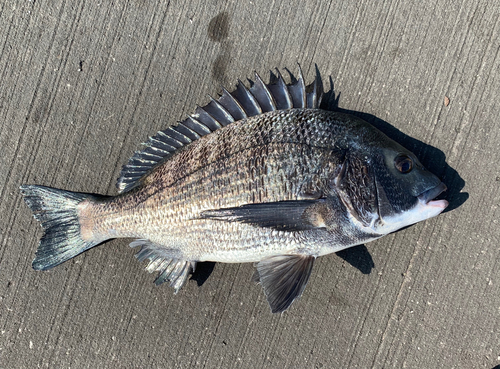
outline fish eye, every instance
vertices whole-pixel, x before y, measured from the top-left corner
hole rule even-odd
[[[400,172],[404,174],[409,173],[413,168],[413,163],[412,159],[408,156],[404,154],[401,154],[396,157],[394,162],[396,169]]]

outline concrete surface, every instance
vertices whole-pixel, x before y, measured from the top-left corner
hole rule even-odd
[[[500,364],[500,164],[500,40],[500,0],[424,1],[254,1],[250,2],[182,1],[108,1],[21,0],[0,2],[0,368],[424,368],[492,368]],[[180,119],[220,91],[220,85],[232,87],[237,78],[250,78],[255,69],[265,76],[270,68],[279,67],[295,71],[298,61],[311,82],[316,62],[328,89],[331,76],[341,109],[359,112],[417,153],[426,165],[447,183],[451,211],[362,247],[318,259],[304,294],[284,315],[272,315],[260,287],[250,282],[253,265],[206,264],[177,296],[167,287],[156,288],[125,240],[111,241],[48,272],[34,272],[30,266],[42,231],[19,196],[19,185],[36,183],[78,191],[113,194],[120,167],[148,136]]]

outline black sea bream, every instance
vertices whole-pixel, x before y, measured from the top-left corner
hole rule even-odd
[[[132,247],[141,247],[136,257],[141,261],[149,258],[148,272],[159,272],[156,285],[168,281],[176,292],[183,286],[199,261],[234,263],[256,262],[256,278],[262,285],[272,312],[283,312],[303,292],[316,257],[371,241],[409,225],[439,215],[449,204],[444,200],[432,200],[447,188],[436,176],[424,169],[415,155],[364,121],[351,115],[319,109],[323,91],[319,74],[313,84],[306,87],[299,67],[298,79],[287,85],[278,70],[266,85],[257,74],[251,89],[239,82],[234,92],[224,90],[221,96],[204,107],[198,107],[193,115],[184,121],[159,132],[147,142],[145,150],[135,153],[123,169],[117,184],[120,194],[114,197],[72,192],[35,185],[22,185],[21,190],[26,202],[45,231],[33,262],[33,268],[39,270],[49,269],[107,240],[115,238],[133,238]]]

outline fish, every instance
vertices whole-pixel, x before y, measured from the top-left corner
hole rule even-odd
[[[286,82],[279,70],[270,73],[270,81],[266,84],[257,73],[249,88],[239,80],[233,92],[222,88],[222,93],[181,122],[170,126],[148,139],[143,150],[135,152],[123,168],[117,182],[118,194],[114,196],[75,192],[38,185],[21,185],[21,195],[44,230],[32,264],[34,270],[48,270],[109,239],[132,238],[130,246],[139,250],[135,255],[139,261],[148,260],[146,271],[157,272],[156,286],[166,282],[178,292],[187,281],[199,262],[254,263],[256,269],[253,280],[261,284],[272,313],[283,313],[303,292],[317,257],[369,242],[415,223],[437,216],[449,205],[445,199],[435,199],[447,189],[445,184],[423,166],[414,154],[365,121],[352,115],[320,108],[324,91],[318,68],[313,82],[307,86],[299,64],[297,78],[290,72],[290,82]]]

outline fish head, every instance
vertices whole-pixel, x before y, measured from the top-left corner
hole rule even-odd
[[[353,130],[345,135],[351,138],[345,142],[342,164],[337,169],[333,183],[336,193],[350,217],[352,222],[369,233],[380,235],[388,234],[402,228],[438,215],[448,206],[448,201],[434,199],[445,190],[446,186],[437,176],[426,170],[414,154],[366,122],[352,117],[350,123]]]
[[[372,148],[374,158],[372,171],[376,196],[378,220],[371,225],[378,234],[387,234],[410,225],[439,215],[449,205],[446,200],[435,200],[447,187],[439,178],[424,167],[413,153],[389,138],[385,137],[380,146]]]

